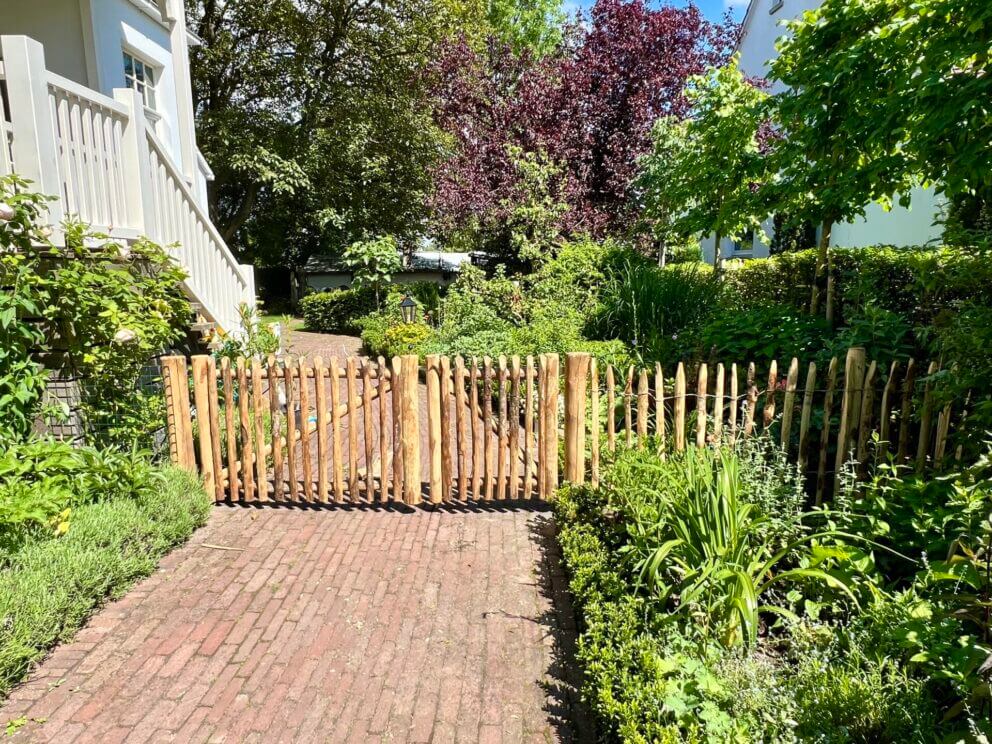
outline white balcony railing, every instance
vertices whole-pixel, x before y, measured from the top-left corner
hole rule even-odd
[[[34,182],[39,191],[60,196],[49,208],[49,219],[56,228],[68,214],[117,239],[133,240],[143,235],[165,246],[187,274],[186,289],[192,299],[200,305],[202,314],[228,332],[239,328],[237,308],[241,302],[254,303],[254,285],[251,266],[240,266],[191,190],[188,181],[147,122],[142,101],[135,91],[115,88],[113,99],[46,70],[42,45],[24,36],[0,36],[0,90],[5,104],[0,115],[0,175],[15,172]]]

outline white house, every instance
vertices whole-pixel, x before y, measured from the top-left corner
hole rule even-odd
[[[165,246],[188,274],[186,289],[202,319],[226,331],[238,330],[238,304],[255,302],[253,267],[239,264],[208,217],[206,188],[213,175],[196,145],[188,49],[200,42],[186,27],[183,0],[0,0],[0,175],[13,172],[33,181],[38,191],[62,197],[50,206],[50,221],[55,228],[69,214],[118,239],[131,240],[143,235]]]
[[[935,224],[943,205],[939,196],[930,189],[914,189],[911,193],[911,207],[907,209],[897,205],[887,212],[880,206],[873,203],[867,207],[865,216],[850,223],[834,225],[831,231],[831,246],[844,247],[861,247],[880,244],[899,245],[918,245],[940,240],[942,233],[940,226]],[[783,21],[792,20],[819,6],[823,0],[750,0],[742,25],[741,36],[735,51],[740,55],[740,68],[747,76],[767,78],[769,72],[769,63],[776,55],[775,40],[786,33]],[[768,256],[769,247],[757,236],[751,239],[737,242],[726,239],[721,240],[721,253],[724,258]],[[713,259],[713,235],[702,240],[703,258],[711,263]],[[782,83],[774,80],[770,92],[782,91]],[[770,219],[763,227],[769,236],[774,233]]]

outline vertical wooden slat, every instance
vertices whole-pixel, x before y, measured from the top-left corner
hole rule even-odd
[[[559,478],[558,461],[558,447],[559,439],[557,418],[559,387],[559,359],[557,354],[549,354],[544,356],[545,377],[545,430],[542,434],[542,442],[541,465],[544,471],[545,498],[551,498],[557,490]]]
[[[229,357],[221,357],[221,373],[224,402],[227,478],[227,492],[228,498],[232,503],[240,499],[240,488],[238,472],[237,440],[234,417],[234,393],[233,376]]]
[[[817,367],[815,362],[811,362],[808,368],[801,414],[798,459],[799,468],[801,472],[805,472],[808,459],[809,437],[809,430],[816,383]]]
[[[492,500],[494,493],[495,460],[493,448],[491,442],[493,427],[493,412],[492,408],[493,380],[492,362],[490,357],[486,356],[483,360],[483,386],[482,390],[483,416],[482,437],[481,442],[484,454],[484,488],[486,500]]]
[[[729,393],[730,399],[729,422],[729,440],[730,444],[734,444],[737,438],[738,424],[738,416],[740,404],[738,385],[738,378],[737,363],[732,363],[730,370],[730,389]]]
[[[389,460],[390,449],[389,444],[389,375],[385,359],[380,355],[377,360],[378,377],[377,396],[379,431],[379,485],[380,499],[383,503],[389,500],[390,465]]]
[[[906,374],[903,381],[900,422],[898,457],[899,462],[908,461],[911,429],[911,416],[912,400],[915,389],[915,379],[916,369],[915,360],[910,358],[907,363]]]
[[[439,359],[437,355],[427,355],[426,360],[426,378],[427,400],[428,430],[428,454],[430,499],[432,503],[442,503],[442,464],[441,441],[441,404],[439,368]]]
[[[240,429],[239,435],[241,444],[241,468],[243,484],[243,500],[255,500],[254,465],[254,449],[252,441],[252,430],[249,409],[250,394],[246,368],[246,360],[242,357],[238,357],[236,364],[236,369],[238,385],[238,405]]]
[[[799,360],[794,357],[791,361],[787,375],[785,392],[783,403],[781,434],[781,445],[787,452],[790,445],[790,438],[795,405],[799,371]]]
[[[452,395],[452,389],[450,359],[447,355],[439,358],[440,386],[441,467],[442,479],[442,497],[445,502],[451,500],[452,494],[452,449],[451,422],[450,410]]]
[[[365,490],[366,498],[370,503],[375,500],[374,438],[372,393],[371,360],[365,357],[362,361],[361,373],[362,389],[361,397],[362,403],[362,416],[365,474]]]
[[[873,424],[875,385],[877,374],[877,364],[873,359],[864,378],[861,400],[856,451],[856,458],[859,464],[859,471],[864,475],[867,459],[868,445],[873,428]]]
[[[300,495],[297,467],[297,423],[295,381],[294,368],[291,360],[287,359],[283,366],[283,371],[285,383],[286,407],[286,459],[289,482],[290,499],[297,501]]]
[[[625,444],[629,449],[633,444],[632,407],[633,391],[634,369],[633,365],[629,365],[624,392],[624,414],[625,436]]]
[[[616,423],[615,419],[616,413],[615,386],[615,379],[613,365],[607,365],[606,374],[607,402],[607,441],[608,449],[611,453],[615,451],[616,447]]]
[[[534,459],[533,442],[534,434],[534,390],[533,392],[535,368],[533,356],[528,355],[526,359],[525,398],[524,461],[524,498],[529,499],[533,498]]]
[[[591,397],[590,401],[591,417],[590,468],[591,472],[591,483],[594,488],[599,485],[600,435],[600,418],[599,379],[597,359],[593,356],[590,360],[590,387]]]
[[[920,429],[916,460],[916,472],[922,472],[925,466],[930,451],[931,431],[933,412],[932,382],[926,379],[924,389],[924,393],[921,410]],[[927,378],[932,378],[939,368],[936,362],[931,362],[927,371]]]
[[[569,482],[579,485],[585,482],[585,426],[586,392],[588,378],[589,354],[573,352],[566,355],[565,382],[565,477]]]
[[[676,371],[674,395],[674,445],[676,453],[685,451],[686,401],[686,377],[684,365],[680,362]]]
[[[212,434],[208,379],[210,374],[210,357],[203,355],[197,355],[192,358],[192,366],[195,402],[198,425],[198,433],[201,474],[206,492],[217,501],[222,499],[222,490],[219,483],[219,472],[214,467]]]
[[[697,413],[696,430],[696,447],[699,448],[705,447],[706,443],[707,421],[707,401],[708,379],[708,371],[706,363],[701,363],[698,370],[697,379],[696,404]]]
[[[281,501],[285,491],[283,458],[282,453],[282,432],[281,409],[279,397],[279,368],[275,356],[270,354],[267,359],[268,393],[270,413],[272,458],[273,462],[273,484],[274,498]]]
[[[519,479],[520,453],[520,405],[521,361],[519,356],[513,356],[510,361],[510,383],[511,387],[509,401],[509,418],[508,422],[509,430],[509,497],[515,499],[520,497]]]
[[[899,361],[892,361],[887,379],[883,390],[880,409],[879,434],[879,442],[878,462],[884,462],[890,447],[892,401],[897,388],[897,380],[899,368]]]
[[[826,471],[828,456],[833,400],[837,378],[838,360],[836,356],[831,359],[829,364],[822,417],[821,434],[819,452],[819,460],[815,501],[817,505],[822,504],[826,488]]]
[[[456,445],[456,453],[458,465],[458,499],[463,501],[467,498],[469,444],[466,440],[466,421],[467,417],[466,404],[466,370],[463,357],[459,355],[455,357],[454,376],[455,406]]]
[[[173,464],[188,470],[195,470],[195,458],[192,454],[193,443],[189,429],[189,417],[188,413],[189,393],[185,358],[180,356],[171,356],[161,359],[163,382],[163,388],[166,404],[167,430],[170,449],[170,459]]]
[[[655,429],[658,440],[658,455],[664,458],[667,445],[666,438],[666,417],[664,383],[664,376],[663,369],[660,363],[656,363],[655,372]]]
[[[647,369],[643,368],[639,372],[638,389],[637,425],[638,447],[645,448],[648,432],[649,402],[649,387]]]
[[[341,503],[344,499],[344,459],[341,434],[340,391],[340,368],[337,358],[333,356],[329,358],[328,369],[328,377],[330,389],[331,431],[332,436],[333,484],[335,501]]]
[[[222,470],[221,441],[219,430],[219,402],[217,372],[216,363],[214,357],[208,357],[208,376],[207,383],[209,418],[213,465],[215,475],[216,501],[224,500],[223,485],[220,475]]]
[[[308,501],[313,500],[314,493],[311,448],[310,398],[309,387],[309,372],[305,359],[302,355],[298,360],[300,418],[302,477],[303,486],[302,491],[303,498]]]
[[[506,357],[501,355],[498,359],[498,375],[497,379],[498,391],[497,430],[498,435],[497,444],[497,476],[496,499],[506,499],[507,481],[507,417],[508,413],[507,400],[508,373]]]
[[[480,437],[479,385],[479,372],[478,359],[473,356],[471,365],[470,380],[470,412],[472,452],[472,486],[473,498],[478,499],[482,498],[484,462],[484,453],[485,431],[482,427]]]
[[[401,411],[402,421],[404,501],[411,506],[421,502],[421,473],[419,407],[418,372],[419,364],[417,355],[407,355],[402,358],[402,370]]]
[[[359,458],[358,441],[358,435],[359,425],[356,400],[357,394],[356,378],[357,374],[356,359],[349,356],[346,360],[345,368],[346,376],[346,399],[348,442],[348,481],[349,497],[351,501],[357,501],[359,494],[359,485],[358,462]]]
[[[766,398],[763,413],[763,429],[768,430],[771,426],[774,420],[776,409],[777,373],[777,360],[772,360],[769,367],[768,382],[766,393]]]
[[[328,470],[329,464],[328,429],[330,425],[326,389],[326,370],[322,356],[316,355],[313,361],[317,438],[317,499],[322,503],[327,503],[329,499],[329,491]]]
[[[391,361],[391,395],[392,436],[393,454],[392,458],[393,472],[393,488],[392,499],[397,502],[402,502],[404,498],[403,432],[402,427],[402,384],[403,366],[401,357],[395,355]]]
[[[755,365],[752,361],[748,367],[746,385],[747,386],[746,393],[747,398],[743,436],[748,438],[753,434],[756,411],[757,407],[758,389],[756,383],[756,370]]]
[[[718,447],[721,442],[722,438],[724,407],[725,371],[723,363],[717,363],[714,397],[714,405],[712,414],[713,420],[713,430],[714,440]]]
[[[267,501],[269,490],[267,470],[266,445],[264,434],[264,405],[262,389],[262,367],[260,359],[254,358],[251,365],[252,399],[252,408],[255,439],[256,459],[256,479],[258,498],[262,501]]]
[[[842,398],[841,417],[838,432],[838,441],[835,465],[835,479],[839,478],[844,464],[856,446],[857,427],[860,420],[860,409],[864,380],[865,350],[860,347],[853,347],[848,350],[845,362],[844,387]]]

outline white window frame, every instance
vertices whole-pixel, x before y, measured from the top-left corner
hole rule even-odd
[[[142,98],[146,111],[152,112],[157,115],[157,85],[160,79],[161,68],[144,57],[125,47],[122,51],[122,60],[125,82],[125,86],[139,92]],[[128,72],[128,65],[130,61],[131,73]],[[139,78],[139,68],[141,72],[141,78]]]

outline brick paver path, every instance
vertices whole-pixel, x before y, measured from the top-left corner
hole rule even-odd
[[[11,741],[336,742],[540,742],[585,740],[591,732],[574,709],[567,660],[574,629],[553,541],[550,514],[539,509],[407,510],[364,507],[334,509],[218,507],[189,543],[165,558],[159,571],[95,615],[73,641],[57,649],[0,709],[0,723],[28,717]]]

